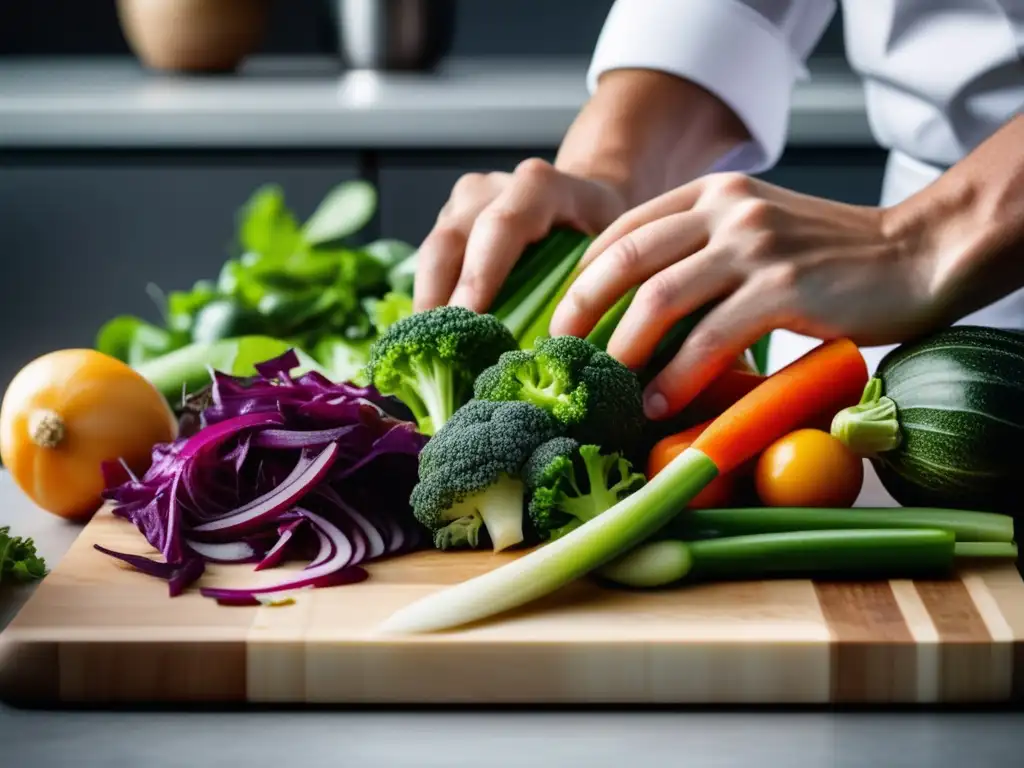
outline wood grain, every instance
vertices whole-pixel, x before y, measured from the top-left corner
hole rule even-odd
[[[371,579],[361,584],[301,593],[292,606],[223,608],[191,591],[171,600],[163,582],[137,573],[94,550],[93,543],[140,554],[154,554],[133,527],[104,511],[98,514],[0,637],[0,696],[12,703],[234,702],[395,704],[400,703],[960,703],[1024,698],[1024,582],[1012,565],[974,568],[944,582],[813,583],[801,580],[738,582],[642,593],[614,590],[581,581],[536,604],[490,622],[441,634],[408,638],[378,638],[373,629],[392,611],[424,595],[508,562],[515,554],[423,552],[371,566]],[[213,566],[202,581],[209,585],[240,585],[278,577],[243,567]]]

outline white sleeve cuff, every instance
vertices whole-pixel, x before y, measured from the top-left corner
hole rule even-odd
[[[752,139],[721,160],[714,170],[736,170],[754,174],[773,166],[781,156],[786,142],[793,82],[807,76],[801,57],[794,51],[784,33],[755,10],[735,0],[616,0],[601,31],[587,75],[587,86],[592,94],[600,76],[611,69],[638,68],[662,71],[692,81],[716,95],[735,112],[750,134]]]

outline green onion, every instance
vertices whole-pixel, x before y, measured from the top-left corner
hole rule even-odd
[[[957,554],[954,535],[948,531],[932,529],[861,529],[800,531],[720,538],[698,541],[664,540],[646,544],[601,568],[598,573],[604,578],[624,586],[647,587],[664,586],[687,578],[706,579],[752,579],[784,575],[795,577],[868,577],[946,573],[953,568]]]
[[[995,558],[1016,560],[1018,553],[1017,545],[1013,542],[961,542],[957,541],[955,549],[957,558]]]
[[[682,513],[666,527],[665,534],[675,537],[689,539],[805,530],[865,528],[933,528],[952,532],[958,542],[1011,542],[1014,538],[1014,522],[1012,517],[996,513],[920,507],[868,508],[852,508],[750,507],[689,510]]]
[[[477,621],[516,608],[547,595],[600,567],[647,539],[682,509],[719,473],[715,464],[699,450],[688,448],[673,459],[671,472],[661,472],[641,488],[599,516],[567,534],[497,569],[430,595],[395,612],[379,627],[382,633],[407,634],[437,631]]]
[[[517,339],[521,339],[531,324],[551,303],[552,298],[566,279],[572,273],[590,242],[590,237],[573,230],[557,229],[527,250],[509,276],[489,312],[503,322]]]

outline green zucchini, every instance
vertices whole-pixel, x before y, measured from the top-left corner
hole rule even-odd
[[[870,459],[884,487],[897,502],[905,506],[963,508],[1021,516],[1021,487],[1024,477],[1024,332],[971,326],[952,326],[922,339],[899,346],[882,359],[859,404],[839,412],[832,423],[832,434],[856,453]]]

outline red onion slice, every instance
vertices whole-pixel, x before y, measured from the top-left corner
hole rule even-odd
[[[219,543],[212,543],[202,542],[186,539],[185,544],[198,555],[211,562],[222,563],[244,563],[258,561],[259,557],[253,547],[244,541],[235,541]]]
[[[338,453],[339,448],[337,443],[332,443],[310,460],[304,453],[290,474],[272,490],[222,517],[203,524],[192,529],[193,534],[205,534],[209,533],[228,534],[242,532],[290,507],[301,498],[322,479],[329,469]]]
[[[321,516],[308,510],[303,510],[304,515],[319,529],[327,535],[335,550],[333,556],[317,567],[291,574],[279,583],[251,588],[201,588],[200,592],[205,596],[221,600],[234,600],[309,586],[321,586],[323,581],[329,577],[345,579],[353,551],[352,545],[339,528]],[[330,584],[338,584],[336,580],[331,580]],[[352,574],[354,578],[359,574]]]
[[[288,449],[315,447],[340,440],[354,430],[363,426],[359,424],[351,424],[332,429],[314,430],[265,429],[255,435],[252,440],[252,445],[256,447]]]
[[[255,566],[254,570],[259,571],[268,568],[274,567],[280,563],[284,556],[288,544],[292,539],[296,530],[305,520],[300,519],[279,527],[280,535],[278,540],[259,563]]]

